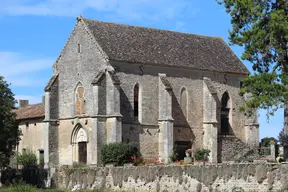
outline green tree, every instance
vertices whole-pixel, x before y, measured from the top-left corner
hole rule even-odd
[[[274,115],[274,112],[280,108],[284,108],[284,126],[286,131],[288,131],[288,87],[288,29],[288,4],[287,0],[215,0],[220,4],[224,6],[231,17],[232,28],[229,32],[229,37],[230,45],[235,45],[244,46],[244,51],[242,55],[242,59],[251,62],[255,73],[244,80],[243,87],[240,91],[241,96],[247,93],[252,93],[252,99],[244,103],[246,104],[240,108],[247,112],[251,112],[255,109],[259,108],[267,110],[267,117]]]
[[[19,131],[17,122],[16,121],[16,114],[11,110],[14,108],[16,101],[14,98],[14,94],[12,92],[9,87],[9,85],[4,79],[1,75],[0,77],[0,167],[4,167],[8,165],[9,164],[9,160],[10,158],[13,153],[13,147],[15,147],[19,140],[20,131]]]

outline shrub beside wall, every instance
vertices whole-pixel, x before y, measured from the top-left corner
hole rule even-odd
[[[36,166],[37,164],[37,156],[30,150],[26,150],[28,151],[23,151],[22,154],[18,154],[17,156],[19,164],[25,166],[23,167],[28,166]]]
[[[122,166],[125,164],[129,163],[133,163],[133,157],[139,158],[141,155],[137,146],[135,143],[110,143],[103,146],[103,148],[101,150],[101,161],[103,165],[111,164],[115,166]]]
[[[195,160],[200,161],[207,161],[209,156],[210,150],[208,149],[198,149],[195,153]]]

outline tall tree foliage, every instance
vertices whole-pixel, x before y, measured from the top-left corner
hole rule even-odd
[[[0,168],[3,167],[7,166],[9,162],[9,159],[13,152],[13,146],[17,146],[16,145],[19,140],[19,136],[20,134],[16,120],[16,114],[12,112],[12,108],[13,109],[16,102],[15,98],[14,100],[14,95],[11,90],[10,91],[9,85],[4,79],[1,75],[0,78]]]
[[[284,118],[286,130],[288,131],[288,86],[287,88],[288,82],[288,0],[215,0],[220,4],[225,6],[226,10],[231,16],[232,29],[229,31],[230,37],[229,35],[230,44],[235,45],[244,46],[244,52],[242,55],[242,60],[247,60],[252,63],[255,73],[248,78],[244,80],[243,87],[240,91],[240,95],[248,92],[252,94],[252,99],[246,102],[242,109],[251,112],[253,109],[260,108],[267,110],[267,117],[274,114],[277,109],[284,107]]]

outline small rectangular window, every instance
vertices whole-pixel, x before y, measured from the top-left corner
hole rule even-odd
[[[44,150],[43,149],[39,149],[39,163],[40,165],[44,165]]]
[[[138,121],[139,109],[139,84],[136,84],[134,88],[134,114],[135,120],[137,119]]]
[[[78,44],[78,53],[82,52],[81,51],[81,46],[82,45]]]

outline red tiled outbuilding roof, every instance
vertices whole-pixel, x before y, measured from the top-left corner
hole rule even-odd
[[[17,116],[16,118],[17,120],[30,119],[40,118],[44,118],[45,114],[45,111],[44,106],[41,102],[40,104],[36,104],[28,105],[23,107],[19,107],[18,109],[13,110],[13,112],[15,112]]]

